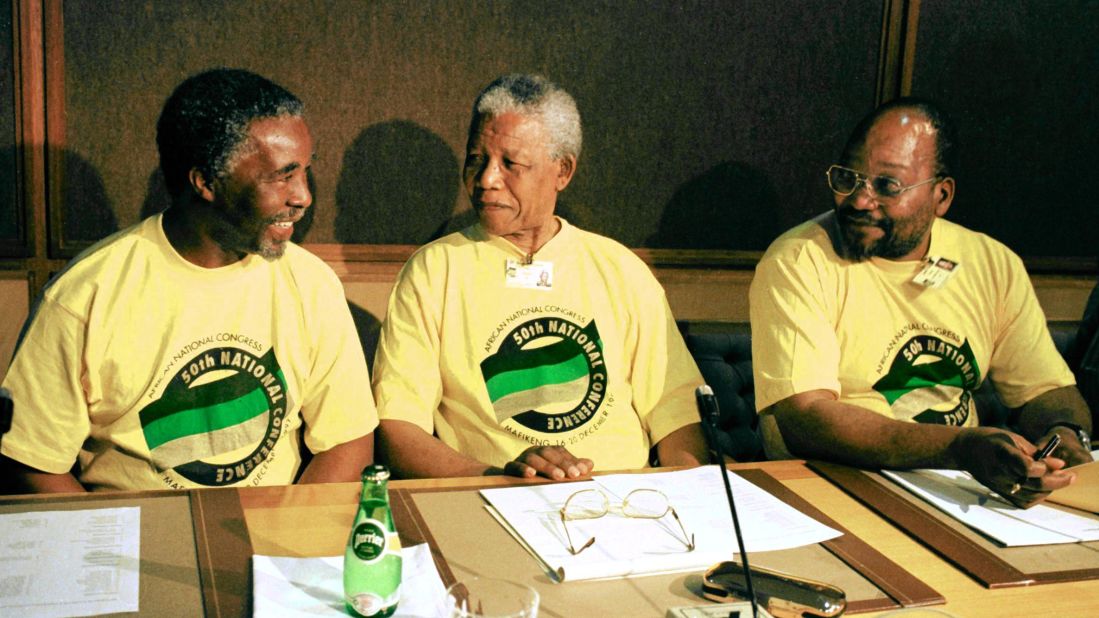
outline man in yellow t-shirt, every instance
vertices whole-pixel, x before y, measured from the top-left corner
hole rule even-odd
[[[554,214],[557,196],[573,179],[581,144],[580,118],[572,97],[543,77],[513,74],[493,81],[479,96],[474,106],[464,169],[465,185],[480,222],[419,249],[404,267],[392,295],[380,337],[374,369],[374,390],[381,420],[379,447],[398,474],[408,477],[477,475],[502,472],[561,480],[585,475],[597,466],[604,470],[645,467],[653,445],[661,465],[698,464],[706,454],[692,392],[703,381],[677,330],[662,289],[645,264],[618,242],[578,229]]]
[[[30,316],[4,384],[15,403],[11,429],[0,444],[2,475],[19,492],[261,485],[354,480],[373,457],[373,430],[377,424],[365,359],[338,279],[327,265],[290,241],[294,226],[312,202],[306,174],[315,153],[299,99],[276,84],[246,71],[218,69],[185,80],[167,100],[156,129],[161,165],[173,203],[168,210],[101,241],[77,257],[49,285]],[[304,449],[313,455],[302,471]]]
[[[835,195],[835,209],[785,233],[770,246],[757,268],[750,295],[756,401],[768,457],[823,458],[871,468],[947,468],[967,470],[978,480],[1018,505],[1030,505],[1073,479],[1061,468],[1089,461],[1090,416],[1067,366],[1055,348],[1021,260],[997,241],[943,219],[954,197],[953,160],[955,133],[943,113],[926,100],[902,99],[880,107],[861,122],[847,142],[841,162],[828,170],[828,182]],[[972,392],[988,378],[1004,402],[1020,410],[1016,432],[982,426]],[[1056,433],[1065,440],[1050,458],[1036,462],[1033,456]]]

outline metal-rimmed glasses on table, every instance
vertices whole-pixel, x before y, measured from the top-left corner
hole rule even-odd
[[[620,504],[612,505],[608,497],[599,489],[586,489],[571,494],[559,511],[568,542],[568,548],[571,554],[577,555],[595,543],[594,535],[578,548],[573,543],[567,522],[580,520],[595,519],[605,516],[614,509],[626,517],[641,519],[659,519],[669,514],[675,519],[683,535],[679,540],[685,544],[688,552],[693,551],[695,547],[695,534],[688,534],[681,520],[665,494],[655,489],[637,489],[630,492]]]
[[[839,196],[848,196],[855,192],[861,184],[868,188],[872,196],[879,198],[895,198],[909,190],[940,179],[940,174],[910,185],[903,186],[900,181],[892,177],[884,175],[869,175],[852,169],[837,165],[831,165],[826,172],[826,175],[830,189]]]

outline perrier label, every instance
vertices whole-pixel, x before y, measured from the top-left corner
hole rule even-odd
[[[395,530],[388,499],[387,486],[389,471],[385,466],[374,464],[363,471],[361,498],[345,551],[344,562],[344,594],[347,607],[353,614],[369,618],[390,616],[395,612],[399,598],[402,564],[400,541]]]

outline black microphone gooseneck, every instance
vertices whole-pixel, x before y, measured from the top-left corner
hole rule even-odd
[[[748,559],[740,527],[734,499],[717,436],[719,416],[719,410],[716,398],[710,386],[704,384],[696,389],[696,401],[711,460],[720,470],[732,519],[747,588],[751,604],[753,618],[758,618],[758,605],[752,581]]]

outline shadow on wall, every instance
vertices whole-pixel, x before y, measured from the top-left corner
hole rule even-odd
[[[50,155],[62,157],[61,179],[62,213],[62,237],[56,239],[66,257],[71,257],[87,246],[119,230],[118,220],[107,194],[101,175],[92,164],[74,152],[64,150]]]
[[[781,221],[773,214],[778,212],[778,197],[774,187],[765,173],[744,163],[726,161],[681,185],[677,189],[664,209],[657,232],[648,239],[646,246],[654,248],[725,250],[764,250],[781,231]]]
[[[459,164],[449,146],[437,135],[425,128],[409,121],[391,121],[373,125],[362,131],[345,153],[336,192],[335,238],[341,243],[382,244],[421,244],[462,227],[472,221],[471,211],[454,212],[459,182]]]
[[[150,173],[147,184],[146,195],[140,213],[140,218],[144,219],[164,211],[171,205],[172,199],[167,189],[162,171],[158,166]],[[303,241],[314,221],[314,207],[306,210],[301,220],[295,223],[292,241],[299,244]],[[315,204],[317,196],[315,180],[311,168],[307,173],[307,182]]]
[[[171,204],[171,197],[167,189],[162,171],[158,166],[150,174],[147,183],[146,193],[139,216],[142,220],[148,217],[166,210]]]

